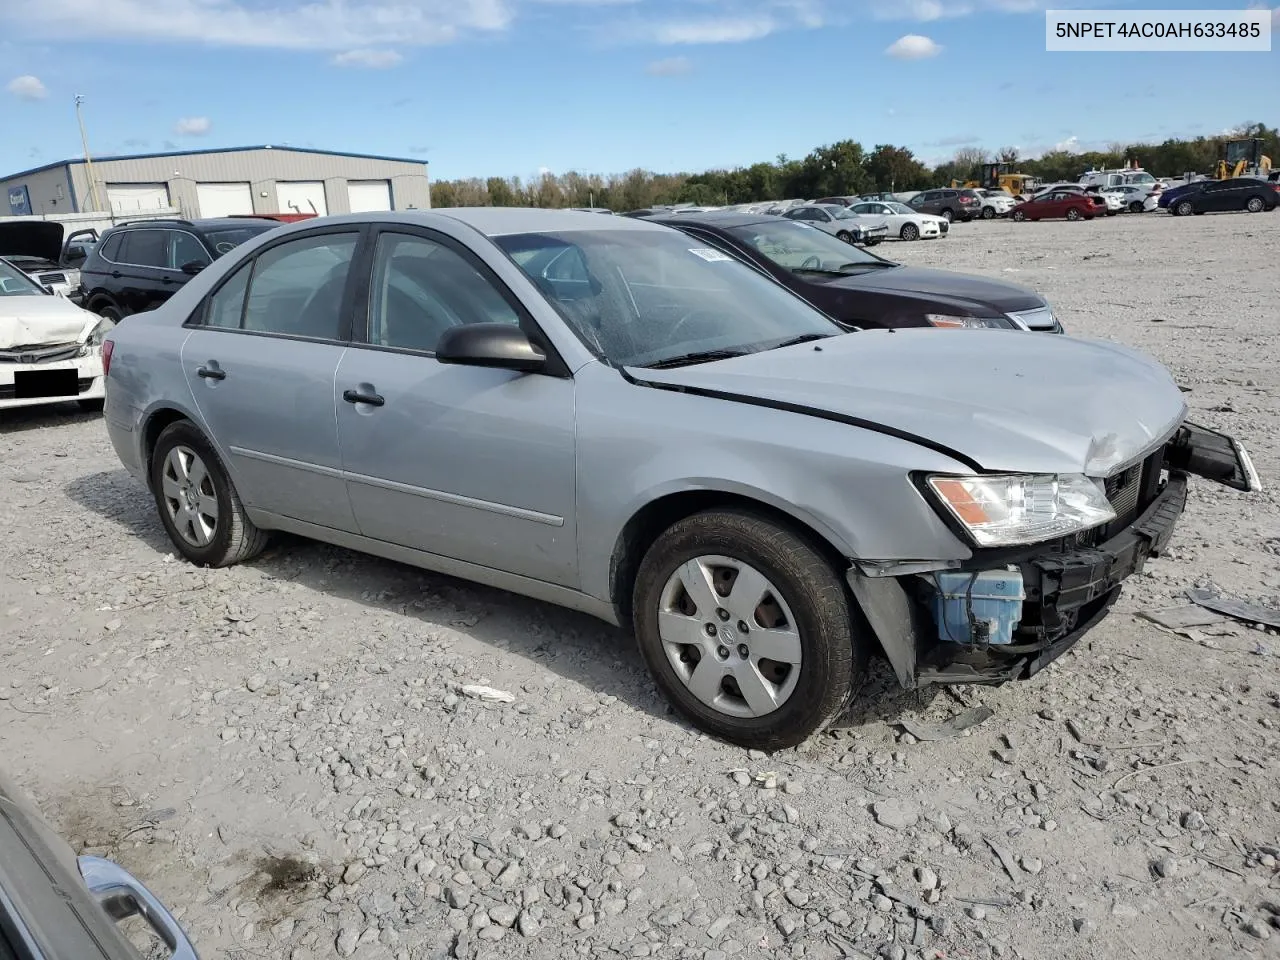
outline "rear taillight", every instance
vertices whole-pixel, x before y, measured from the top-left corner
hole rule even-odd
[[[104,377],[109,375],[110,364],[113,350],[113,341],[109,339],[105,339],[101,346],[101,353]]]

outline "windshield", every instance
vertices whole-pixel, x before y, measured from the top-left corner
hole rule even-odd
[[[784,269],[814,274],[845,275],[867,268],[891,265],[890,262],[818,229],[792,221],[767,221],[746,226],[729,228],[728,232],[757,252]]]
[[[1130,183],[1151,183],[1155,181],[1154,175],[1144,172],[1140,173],[1130,174],[1126,176],[1126,181]]]
[[[47,292],[23,273],[4,261],[0,259],[0,297],[19,296],[43,295]]]
[[[856,218],[858,215],[849,207],[839,207],[841,208],[831,210],[836,219],[849,219]]]
[[[215,259],[229,252],[239,245],[269,230],[274,229],[280,224],[273,222],[207,230],[204,234],[208,245],[214,252]]]
[[[707,351],[753,352],[773,348],[799,337],[837,335],[845,330],[776,283],[732,257],[678,231],[607,230],[501,236],[494,239],[530,277],[581,338],[611,363],[621,366],[644,366]]]
[[[884,204],[895,214],[912,214],[915,212],[911,208],[904,204],[899,202],[888,202]]]

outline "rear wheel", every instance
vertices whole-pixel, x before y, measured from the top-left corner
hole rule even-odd
[[[1178,203],[1174,209],[1175,214],[1181,216],[1191,215],[1195,212],[1193,204],[1189,201],[1185,200]]]
[[[112,304],[108,303],[102,303],[94,308],[94,312],[106,319],[110,320],[114,323],[119,323],[123,317],[121,310]]]
[[[981,215],[982,219],[986,220],[993,219],[996,215],[993,207],[989,206],[984,206]]]
[[[1129,213],[1141,213],[1144,209],[1143,203],[1138,201],[1134,201],[1129,204]]]
[[[1011,215],[1013,220],[1017,222],[1024,222],[1027,218],[1026,213],[1021,210],[1015,210]]]
[[[149,467],[152,490],[162,522],[177,550],[191,562],[201,566],[220,567],[241,562],[259,554],[267,544],[268,534],[256,527],[248,517],[231,480],[212,445],[192,423],[184,420],[173,423],[160,434],[153,451]]]
[[[900,230],[900,239],[904,241],[914,241],[919,239],[920,235],[919,227],[912,223],[905,223]]]
[[[948,222],[952,222],[954,219],[954,213],[950,208],[941,210],[940,216]]]
[[[774,750],[795,746],[838,716],[861,685],[867,665],[868,639],[859,621],[856,626],[847,591],[833,567],[812,544],[786,527],[747,511],[714,509],[679,521],[659,537],[643,559],[634,588],[634,625],[640,649],[659,686],[678,712],[707,733],[746,747]]]
[[[1250,197],[1246,205],[1246,210],[1251,213],[1259,213],[1263,211],[1265,207],[1264,201],[1259,197]]]
[[[1083,219],[1083,214],[1079,208],[1071,207],[1066,214],[1066,219],[1070,221],[1078,221]]]

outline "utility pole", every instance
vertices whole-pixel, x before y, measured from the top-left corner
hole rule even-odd
[[[90,191],[91,201],[95,212],[101,212],[97,187],[87,140],[87,135],[81,108],[85,97],[81,95],[75,95],[75,107],[81,136]]]

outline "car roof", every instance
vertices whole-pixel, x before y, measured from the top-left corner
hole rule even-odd
[[[407,212],[384,216],[401,221],[412,218],[428,219],[437,216],[448,217],[465,223],[488,236],[529,233],[615,230],[655,230],[653,223],[641,218],[627,217],[604,218],[599,213],[570,210],[514,207],[473,207],[469,208],[441,208],[413,213]]]
[[[207,218],[191,220],[167,218],[142,218],[114,225],[111,230],[132,229],[178,228],[205,230],[238,228],[257,223],[269,228],[280,226],[279,222],[267,218],[241,217]]]
[[[789,218],[767,214],[752,214],[733,212],[708,212],[695,215],[686,215],[677,217],[663,216],[650,218],[648,222],[666,225],[677,226],[681,224],[697,225],[725,230],[758,224],[784,221],[790,223],[796,222]]]

